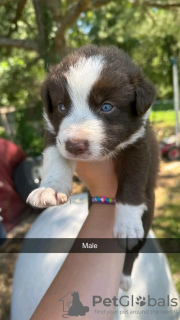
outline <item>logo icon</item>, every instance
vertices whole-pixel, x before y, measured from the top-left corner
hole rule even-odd
[[[145,297],[142,297],[140,296],[136,298],[137,302],[136,300],[136,304],[141,306],[141,307],[145,305],[146,304]]]
[[[84,306],[80,300],[79,295],[80,294],[76,291],[72,292],[73,291],[69,291],[64,297],[62,297],[59,301],[63,302],[63,309],[64,315],[63,313],[63,318],[67,318],[71,316],[85,316],[86,313],[89,312],[89,308],[88,306]]]

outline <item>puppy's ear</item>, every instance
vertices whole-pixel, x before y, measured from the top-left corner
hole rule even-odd
[[[137,112],[140,116],[144,115],[145,113],[150,107],[154,101],[156,97],[156,90],[154,85],[146,79],[144,78],[140,79],[135,85],[135,89],[136,101],[135,103]]]
[[[48,86],[48,82],[46,81],[45,81],[42,86],[41,89],[41,96],[43,103],[44,107],[46,108],[47,112],[51,113],[53,112],[53,108],[51,98],[49,92]]]

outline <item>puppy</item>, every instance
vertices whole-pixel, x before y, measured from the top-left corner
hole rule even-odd
[[[114,237],[135,240],[135,249],[132,250],[132,244],[127,245],[127,251],[121,283],[122,289],[128,290],[132,282],[130,277],[134,261],[139,251],[143,245],[152,222],[154,207],[154,190],[156,183],[156,177],[158,169],[158,148],[156,140],[148,120],[150,107],[155,98],[156,92],[155,88],[144,76],[140,68],[136,66],[125,52],[114,47],[98,47],[89,45],[76,50],[65,58],[62,63],[52,68],[43,85],[41,93],[44,106],[45,132],[45,144],[43,170],[41,185],[29,195],[27,202],[36,207],[44,207],[59,205],[66,202],[71,193],[73,173],[75,169],[76,161],[102,161],[109,158],[115,157],[118,180],[118,187],[116,197],[115,220],[113,232]]]

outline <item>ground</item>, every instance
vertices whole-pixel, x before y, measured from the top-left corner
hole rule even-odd
[[[155,217],[153,225],[153,229],[157,237],[170,238],[179,238],[180,232],[180,213],[179,215],[180,207],[180,199],[179,195],[180,187],[180,162],[165,163],[161,162],[161,168],[159,177],[158,182],[158,187],[156,191],[156,202]],[[176,287],[180,294],[180,267],[179,269],[180,261],[180,253],[171,254],[167,254]]]

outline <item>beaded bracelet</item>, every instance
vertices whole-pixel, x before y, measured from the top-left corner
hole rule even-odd
[[[94,203],[109,204],[113,204],[113,206],[116,202],[114,198],[110,198],[102,196],[100,197],[95,196],[97,197],[92,197],[92,202]]]

